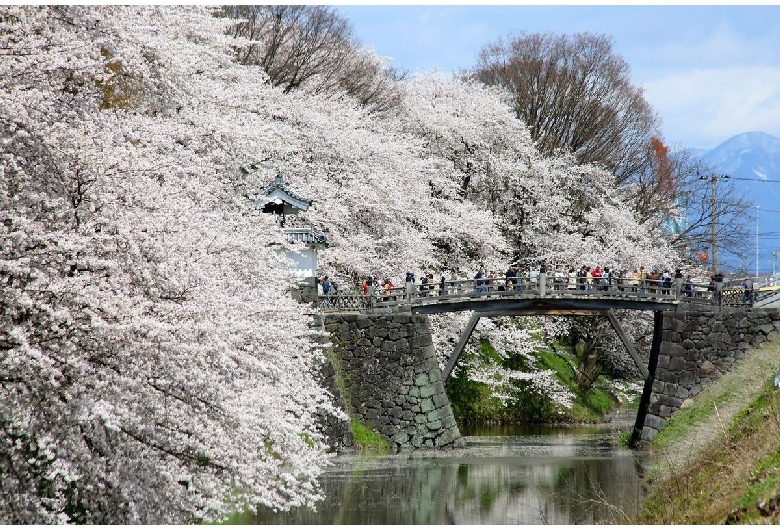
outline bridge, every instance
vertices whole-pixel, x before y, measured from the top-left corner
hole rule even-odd
[[[602,316],[607,317],[646,381],[632,438],[633,444],[651,439],[686,398],[694,395],[762,340],[771,340],[780,333],[780,310],[757,307],[778,304],[779,290],[764,290],[757,281],[753,293],[746,294],[741,281],[715,284],[690,283],[686,286],[680,278],[668,285],[649,282],[643,284],[632,278],[613,278],[612,282],[597,282],[572,289],[542,272],[533,282],[529,276],[510,283],[486,278],[406,285],[387,289],[369,287],[366,293],[341,293],[318,297],[325,327],[334,337],[342,369],[349,374],[348,402],[358,418],[396,442],[399,450],[427,442],[443,447],[459,437],[443,387],[480,318],[514,315]],[[471,316],[444,369],[440,369],[430,335],[427,314],[472,310]],[[643,362],[612,312],[621,308],[654,312],[653,340],[648,362]],[[419,435],[405,435],[416,429]]]
[[[424,284],[407,283],[403,286],[386,289],[369,285],[367,293],[342,293],[319,296],[319,307],[325,312],[359,311],[364,312],[402,309],[420,314],[431,314],[461,311],[500,312],[504,315],[516,315],[573,314],[579,311],[625,309],[652,311],[675,309],[679,304],[711,307],[760,307],[780,302],[780,290],[763,290],[763,285],[756,281],[753,293],[746,296],[742,281],[708,284],[691,282],[687,287],[681,278],[674,279],[670,286],[663,286],[659,281],[642,281],[631,278],[612,278],[610,282],[596,281],[592,284],[579,284],[576,289],[566,288],[568,284],[557,282],[553,276],[542,273],[534,281],[528,276],[517,278],[515,284],[502,279],[473,279]]]

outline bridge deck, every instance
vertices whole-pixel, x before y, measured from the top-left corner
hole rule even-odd
[[[613,293],[597,293],[585,291],[559,292],[557,291],[543,295],[537,292],[526,292],[519,294],[511,293],[480,293],[467,296],[447,295],[414,300],[409,304],[413,313],[431,314],[460,311],[501,312],[505,314],[558,314],[587,311],[603,311],[611,309],[630,309],[652,311],[672,309],[680,303],[672,296],[658,296],[645,293],[627,293],[623,296]],[[381,302],[374,307],[382,307]]]

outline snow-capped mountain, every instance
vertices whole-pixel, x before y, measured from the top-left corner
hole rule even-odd
[[[701,155],[701,159],[721,172],[733,177],[750,178],[759,178],[765,180],[780,180],[780,138],[760,132],[750,132],[733,136],[715,148],[705,152]]]

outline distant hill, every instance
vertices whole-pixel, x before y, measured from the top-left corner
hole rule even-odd
[[[733,136],[712,150],[706,151],[701,155],[702,160],[724,173],[733,177],[780,180],[780,138],[760,132],[750,132]]]
[[[728,175],[736,179],[753,179],[751,180],[736,180],[738,189],[743,190],[750,201],[759,206],[759,229],[760,269],[762,273],[772,271],[772,254],[780,250],[780,182],[771,182],[780,180],[780,138],[761,132],[747,132],[732,137],[710,150],[687,149],[690,154],[698,155],[716,173]],[[755,270],[755,254],[747,259],[753,264],[748,270]],[[780,260],[775,260],[775,269],[780,271]]]

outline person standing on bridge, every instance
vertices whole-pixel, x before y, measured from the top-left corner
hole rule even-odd
[[[457,290],[457,282],[458,280],[456,271],[453,267],[450,272],[449,285],[449,290],[450,294],[456,294]]]
[[[614,278],[614,282],[617,286],[617,290],[621,292],[625,291],[627,286],[626,279],[627,272],[624,268],[623,270],[619,270],[614,272],[615,277]]]
[[[563,290],[566,278],[562,265],[558,264],[554,273],[554,290]]]
[[[390,300],[390,296],[392,292],[394,285],[390,279],[391,278],[386,278],[382,283],[382,294],[384,295],[382,299],[384,301]]]
[[[424,274],[423,272],[420,285],[419,290],[420,288],[420,296],[423,297],[427,297],[428,295],[428,275]]]
[[[631,284],[631,292],[637,292],[638,287],[640,286],[641,278],[640,273],[635,268],[631,274],[630,286]]]
[[[506,275],[502,279],[502,274],[499,269],[494,272],[494,282],[497,291],[505,291],[510,289],[509,283],[506,278]]]
[[[363,294],[367,296],[369,294],[369,290],[370,288],[373,284],[373,277],[369,276],[362,282],[361,286],[363,291]]]
[[[654,269],[649,273],[647,275],[647,291],[654,294],[657,293],[657,288],[659,284],[660,275],[657,270],[658,269]]]
[[[532,290],[536,290],[538,287],[538,276],[539,272],[538,269],[532,266],[529,272],[529,288]]]
[[[596,265],[591,272],[592,280],[593,285],[595,290],[600,290],[601,288],[602,272],[600,266]]]
[[[331,285],[329,279],[330,278],[326,275],[323,280],[321,286],[322,290],[322,294],[326,297],[328,297],[330,293],[330,289]],[[332,302],[329,298],[326,303],[329,307],[332,303]]]
[[[747,277],[743,283],[744,287],[744,291],[742,301],[744,303],[752,303],[753,301],[754,290],[754,286],[753,282],[751,278]]]
[[[577,283],[577,275],[576,271],[574,267],[570,267],[568,273],[568,277],[567,290],[576,290],[577,286],[576,281]]]
[[[485,280],[483,279],[485,276],[485,271],[484,267],[480,267],[480,268],[474,277],[475,281],[475,291],[479,293],[480,292],[485,292],[485,286],[484,288]]]
[[[664,269],[661,277],[662,287],[662,294],[668,295],[671,292],[672,278],[671,272],[667,269]]]
[[[640,292],[646,292],[647,284],[647,273],[644,267],[645,266],[640,266],[639,275],[639,282]]]
[[[609,267],[605,267],[602,274],[603,288],[601,288],[605,291],[610,291],[612,283],[612,273]]]
[[[685,296],[688,297],[692,297],[693,295],[693,286],[692,277],[688,274],[684,287]]]

